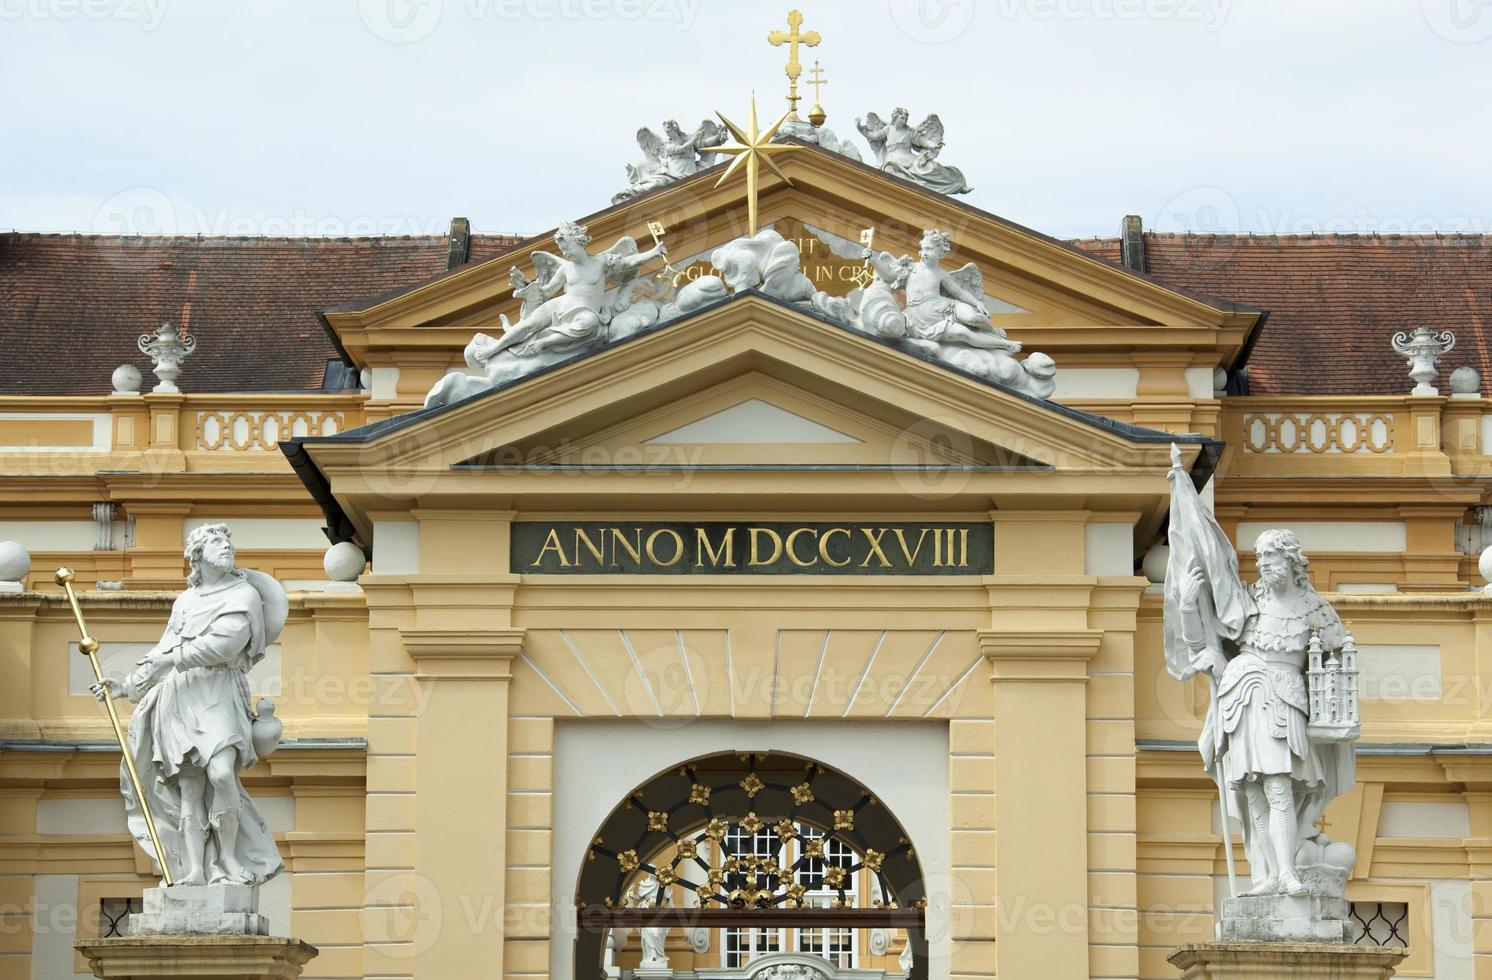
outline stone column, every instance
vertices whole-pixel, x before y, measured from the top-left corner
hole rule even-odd
[[[414,864],[417,880],[438,899],[439,939],[414,960],[414,977],[438,980],[469,975],[474,964],[481,964],[484,975],[503,976],[503,915],[506,898],[506,865],[508,701],[512,660],[519,652],[523,631],[403,627],[400,632],[406,652],[414,662],[423,705],[417,716],[415,773],[417,809]]]
[[[1100,630],[980,630],[981,647],[991,666],[994,689],[996,873],[997,911],[996,974],[1003,977],[1086,978],[1089,974],[1086,687],[1089,661],[1099,650]]]

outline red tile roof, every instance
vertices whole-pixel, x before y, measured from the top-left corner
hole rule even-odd
[[[338,349],[322,328],[317,311],[411,287],[445,272],[448,240],[443,236],[376,238],[263,238],[121,237],[0,233],[0,393],[105,394],[113,367],[126,361],[140,365],[149,380],[148,361],[134,346],[137,336],[170,319],[198,335],[200,346],[184,367],[183,386],[188,391],[244,391],[318,388]],[[1412,386],[1403,361],[1389,346],[1392,333],[1422,325],[1455,331],[1458,346],[1443,362],[1442,385],[1451,368],[1468,363],[1492,379],[1492,236],[1460,235],[1206,236],[1147,232],[1145,239],[1148,274],[1165,285],[1268,309],[1271,314],[1249,358],[1251,390],[1259,394],[1402,394]],[[486,260],[521,240],[518,236],[472,235],[469,261]],[[1118,262],[1117,237],[1072,242],[1092,255]]]
[[[1406,363],[1389,344],[1395,332],[1423,326],[1454,331],[1458,345],[1441,361],[1440,391],[1448,393],[1448,374],[1456,367],[1471,364],[1486,379],[1492,378],[1492,234],[1270,236],[1145,233],[1146,272],[1164,285],[1214,294],[1270,311],[1248,360],[1252,394],[1407,394],[1412,387]],[[1076,240],[1075,245],[1114,262],[1120,261],[1119,238]]]
[[[183,367],[182,390],[204,392],[321,388],[328,361],[341,359],[316,314],[321,309],[419,283],[445,271],[448,248],[446,236],[365,238],[131,237],[0,233],[0,390],[7,394],[66,395],[108,393],[113,368],[126,361],[140,366],[150,387],[149,359],[137,350],[136,338],[169,319],[198,337],[199,346]],[[518,236],[472,235],[469,259],[480,261],[521,240]]]

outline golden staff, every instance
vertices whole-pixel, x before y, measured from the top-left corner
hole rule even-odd
[[[81,634],[79,645],[80,652],[87,657],[103,695],[102,699],[113,727],[131,783],[142,812],[148,833],[154,847],[165,885],[170,886],[174,883],[161,843],[157,834],[151,811],[127,743],[126,737],[97,659],[99,643],[89,632],[73,588],[75,573],[71,568],[61,567],[55,574],[55,581],[64,589]]]

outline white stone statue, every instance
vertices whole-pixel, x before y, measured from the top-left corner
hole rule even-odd
[[[937,114],[930,114],[916,128],[910,127],[908,110],[899,107],[893,110],[889,123],[884,121],[875,113],[869,113],[864,121],[857,118],[856,126],[869,143],[881,170],[941,193],[950,194],[968,193],[972,190],[959,168],[938,163],[936,158],[944,146],[944,128]]]
[[[651,300],[632,301],[630,294],[643,266],[655,257],[667,259],[666,247],[660,243],[645,252],[639,252],[634,238],[622,237],[607,251],[593,255],[585,249],[591,240],[584,225],[566,221],[556,232],[555,241],[561,256],[537,250],[532,254],[537,277],[531,281],[515,267],[510,273],[515,295],[522,300],[519,321],[511,323],[502,315],[503,334],[498,338],[478,332],[463,353],[469,367],[482,370],[482,377],[450,374],[436,384],[426,398],[426,407],[447,404],[526,374],[576,353],[628,336],[658,321],[659,307]]]
[[[873,275],[867,286],[840,298],[817,292],[812,304],[823,313],[885,339],[898,340],[910,348],[982,378],[1005,385],[1038,398],[1049,398],[1055,391],[1055,365],[1045,353],[1033,353],[1022,363],[1013,357],[1022,347],[992,323],[984,302],[982,274],[973,262],[951,272],[940,265],[952,246],[948,234],[931,228],[923,233],[919,259],[866,249],[864,254]],[[905,289],[906,307],[899,306],[895,291]]]
[[[839,154],[858,162],[863,160],[862,155],[857,147],[847,140],[839,138],[833,130],[821,125],[816,126],[808,121],[789,119],[784,121],[773,138],[772,142],[781,142],[789,138],[795,138]]]
[[[669,929],[665,927],[644,927],[639,930],[642,953],[639,969],[649,971],[664,971],[670,968],[665,948]],[[649,875],[644,877],[637,885],[634,892],[637,907],[646,908],[656,908],[661,906],[663,902],[660,885],[656,878]]]
[[[251,706],[247,674],[283,630],[289,607],[283,588],[267,574],[237,569],[228,527],[213,523],[195,529],[186,537],[185,554],[190,566],[188,588],[176,599],[163,637],[125,679],[106,678],[90,690],[101,701],[105,692],[137,702],[129,727],[128,742],[167,861],[178,885],[257,885],[284,869],[268,824],[242,786],[238,775],[276,747],[280,726],[267,699],[260,701],[261,723]],[[121,762],[121,785],[131,834],[158,864],[140,806]]]
[[[1351,844],[1332,842],[1318,826],[1328,804],[1354,785],[1356,724],[1355,679],[1351,704],[1318,706],[1330,719],[1315,717],[1307,677],[1308,656],[1351,648],[1351,639],[1334,609],[1311,587],[1305,557],[1293,531],[1276,529],[1261,533],[1254,547],[1261,578],[1251,586],[1242,581],[1235,552],[1203,504],[1173,447],[1170,553],[1166,577],[1165,634],[1167,670],[1183,681],[1201,672],[1210,676],[1214,693],[1199,744],[1204,765],[1219,785],[1225,814],[1241,816],[1253,883],[1239,898],[1224,903],[1223,939],[1340,939],[1346,928],[1345,883],[1356,858]],[[1304,934],[1277,934],[1292,917],[1310,922]],[[1280,905],[1285,899],[1312,900],[1296,906]],[[1351,724],[1332,724],[1345,716]]]
[[[629,187],[613,196],[612,203],[617,204],[682,178],[690,176],[713,165],[717,155],[708,150],[725,142],[727,134],[723,126],[707,119],[691,134],[685,134],[677,121],[670,119],[664,123],[664,136],[660,137],[647,126],[637,130],[637,141],[644,154],[642,162],[626,165]]]

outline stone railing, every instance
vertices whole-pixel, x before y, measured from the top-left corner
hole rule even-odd
[[[1354,475],[1359,476],[1476,475],[1492,471],[1492,399],[1396,396],[1251,396],[1223,398],[1220,436],[1235,450],[1231,472],[1237,475]]]
[[[186,448],[202,451],[228,452],[277,451],[277,443],[283,439],[314,435],[332,435],[347,428],[348,411],[304,408],[289,410],[222,409],[196,412],[192,445]]]

